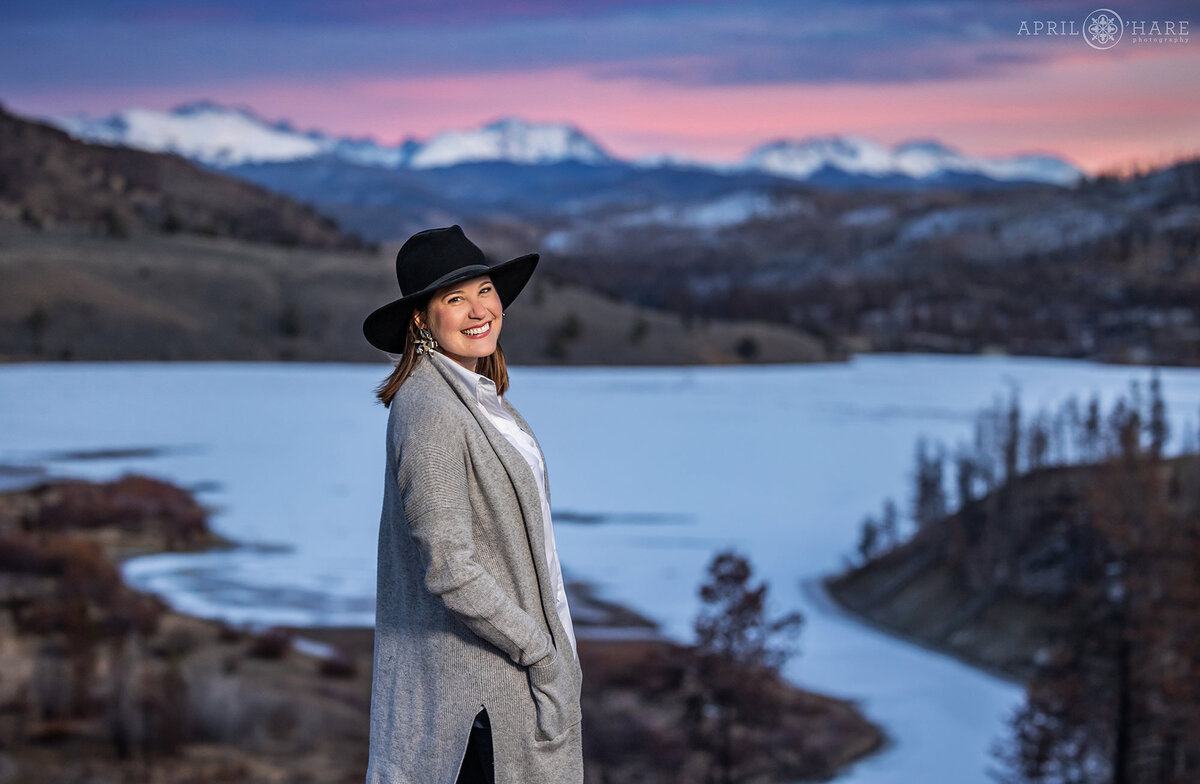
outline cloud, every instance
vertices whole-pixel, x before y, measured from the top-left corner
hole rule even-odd
[[[0,29],[0,92],[105,86],[196,89],[243,79],[330,82],[356,78],[414,78],[578,68],[598,79],[633,79],[680,87],[788,84],[892,84],[950,80],[1020,72],[1077,53],[1079,40],[1019,38],[1015,33],[1024,18],[1084,18],[1091,4],[1028,0],[1024,3],[984,4],[962,0],[862,0],[858,2],[755,0],[732,2],[651,3],[644,0],[537,0],[449,3],[432,0],[399,3],[382,0],[287,0],[278,3],[118,0],[103,3],[68,0],[47,4],[22,4]],[[1139,3],[1136,15],[1187,19],[1186,6],[1172,0]]]

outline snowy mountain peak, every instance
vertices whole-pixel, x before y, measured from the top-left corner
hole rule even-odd
[[[410,139],[394,145],[381,145],[369,138],[335,137],[316,130],[301,131],[286,120],[269,122],[248,108],[232,108],[207,100],[178,105],[168,112],[135,108],[100,118],[77,115],[52,120],[70,134],[84,140],[174,153],[214,166],[295,161],[325,156],[366,167],[424,169],[480,162],[508,162],[520,164],[550,164],[570,161],[591,164],[618,163],[592,138],[570,123],[537,123],[513,116],[501,117],[473,129],[444,131],[423,142]],[[1064,160],[1040,153],[1002,158],[970,157],[933,139],[912,139],[890,148],[872,139],[854,135],[824,135],[795,140],[782,139],[759,146],[737,164],[714,164],[667,154],[630,163],[641,168],[703,168],[719,173],[755,171],[801,180],[832,172],[860,179],[897,176],[940,182],[961,175],[1005,181],[1028,180],[1070,185],[1083,174]]]
[[[129,146],[152,151],[174,153],[212,165],[227,166],[248,162],[288,160],[312,156],[321,153],[321,142],[290,131],[274,127],[247,110],[223,107],[210,102],[199,102],[179,106],[169,112],[144,109],[131,109],[97,120],[82,114],[60,118],[55,123],[79,139]]]
[[[382,146],[370,139],[333,137],[317,131],[300,132],[288,121],[269,122],[248,109],[227,107],[208,100],[180,105],[167,112],[135,108],[100,118],[76,115],[54,119],[54,123],[79,139],[179,154],[210,165],[225,167],[248,163],[288,161],[330,155],[363,166],[428,168],[480,161],[508,161],[518,163],[550,163],[571,160],[597,164],[613,160],[597,143],[572,125],[534,123],[515,117],[503,117],[474,130],[441,132],[425,143],[408,140],[393,146]]]
[[[897,154],[923,154],[945,156],[952,156],[959,155],[958,151],[934,139],[913,139],[898,144],[892,150]]]
[[[891,153],[882,145],[867,138],[850,135],[811,136],[798,141],[780,140],[766,144],[752,151],[745,159],[746,167],[784,176],[804,179],[826,166],[833,167],[852,174],[880,175],[889,173],[892,166]]]
[[[915,138],[897,144],[894,149],[898,152],[912,150],[919,150],[931,152],[953,152],[953,149],[938,140],[930,138]]]
[[[177,105],[168,113],[178,117],[201,116],[211,114],[238,114],[256,119],[260,119],[255,113],[246,108],[227,107],[210,100],[201,100]]]
[[[798,140],[778,140],[752,150],[744,160],[743,167],[797,179],[808,179],[821,169],[829,168],[853,175],[883,176],[898,175],[919,179],[934,179],[956,174],[980,175],[999,180],[1033,180],[1065,185],[1075,182],[1081,175],[1080,171],[1063,160],[1049,156],[1017,156],[1006,158],[973,158],[933,139],[913,139],[890,148],[864,137],[845,135],[841,136],[816,136]]]
[[[530,164],[553,163],[570,160],[593,164],[607,162],[612,159],[596,142],[573,126],[562,124],[546,124],[532,123],[516,117],[506,117],[488,123],[475,130],[441,132],[430,139],[413,155],[410,165],[414,168],[431,168],[469,162],[500,161]]]
[[[201,100],[178,105],[167,113],[173,117],[218,122],[224,117],[234,123],[247,122],[287,134],[300,135],[315,139],[325,139],[325,135],[313,130],[302,134],[286,119],[281,119],[273,122],[266,119],[249,107],[239,106],[226,106],[210,100]]]
[[[523,132],[534,127],[533,124],[519,117],[513,116],[501,117],[480,127],[485,130],[492,130],[504,132]]]

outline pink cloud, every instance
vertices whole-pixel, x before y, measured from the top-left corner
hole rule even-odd
[[[891,144],[915,137],[932,137],[977,156],[1045,151],[1064,156],[1092,173],[1133,160],[1157,161],[1200,152],[1200,103],[1195,101],[1195,57],[1186,48],[1146,45],[1120,52],[1060,52],[1057,59],[1020,73],[905,84],[777,84],[753,86],[696,85],[680,86],[638,78],[601,78],[582,66],[440,77],[307,80],[303,81],[249,80],[207,86],[188,96],[178,88],[105,92],[101,103],[86,92],[57,94],[60,109],[103,111],[137,105],[165,108],[185,100],[204,98],[251,107],[268,118],[288,118],[298,126],[395,142],[409,136],[426,137],[440,130],[471,127],[500,116],[515,115],[538,121],[573,122],[621,157],[670,152],[716,160],[737,160],[755,145],[775,138],[854,133]]]
[[[1037,72],[905,85],[792,85],[680,87],[630,79],[597,79],[581,68],[413,80],[355,81],[329,96],[339,107],[325,115],[305,118],[314,124],[348,130],[370,128],[389,142],[409,134],[427,136],[441,129],[468,127],[502,115],[517,114],[535,120],[574,122],[606,144],[614,154],[631,157],[665,151],[733,161],[755,145],[772,138],[841,133],[858,133],[889,144],[915,137],[934,137],[972,154],[999,155],[1038,151],[1060,154],[1093,172],[1136,158],[1144,159],[1200,151],[1200,107],[1194,99],[1193,56],[1184,50],[1112,56],[1100,51],[1065,57],[1041,67]]]

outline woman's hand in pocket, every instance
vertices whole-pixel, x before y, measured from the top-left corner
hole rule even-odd
[[[574,667],[574,661],[567,661],[556,649],[549,655],[529,666],[528,675],[537,715],[536,741],[549,741],[558,738],[580,720],[579,698],[573,674],[568,667]]]

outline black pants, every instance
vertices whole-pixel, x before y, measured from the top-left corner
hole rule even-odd
[[[457,780],[457,784],[494,784],[494,760],[490,725],[486,711],[480,711],[476,718],[484,727],[472,726],[463,762]]]

